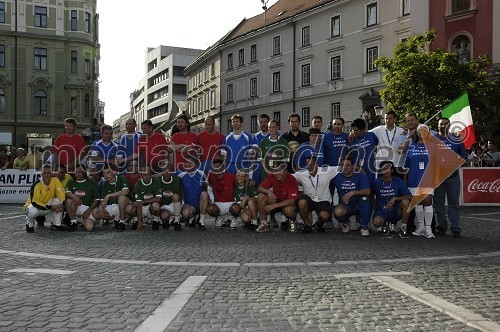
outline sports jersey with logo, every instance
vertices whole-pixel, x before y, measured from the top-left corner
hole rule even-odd
[[[181,182],[180,178],[176,175],[171,173],[171,177],[169,181],[165,181],[161,176],[159,183],[160,181],[161,199],[161,205],[168,205],[172,203],[172,198],[174,194],[180,194],[181,192]]]
[[[385,182],[382,177],[379,177],[372,182],[371,188],[372,192],[376,197],[376,204],[377,202],[376,210],[381,210],[385,208],[387,204],[393,197],[397,197],[402,196],[411,195],[410,191],[404,181],[398,177],[392,176],[391,181]]]
[[[155,197],[156,196],[160,197],[161,196],[160,189],[160,185],[158,181],[158,179],[154,179],[152,178],[149,183],[145,183],[143,179],[139,180],[135,185],[134,189],[135,197],[136,201],[142,201],[151,199]]]
[[[107,181],[105,181],[102,188],[101,195],[101,199],[103,199],[109,194],[118,192],[125,189],[129,189],[129,185],[127,180],[124,176],[118,175],[117,176],[116,175],[112,181],[113,182]],[[113,197],[108,200],[107,204],[109,205],[118,203],[118,197]]]
[[[83,205],[90,206],[95,200],[99,199],[98,192],[98,188],[96,182],[92,179],[87,179],[80,181],[73,179],[69,180],[66,188],[66,192],[70,192],[81,199]]]

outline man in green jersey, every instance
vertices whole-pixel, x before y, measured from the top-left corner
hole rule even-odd
[[[99,204],[98,188],[96,182],[92,179],[87,178],[86,172],[82,169],[81,165],[77,164],[75,170],[75,179],[70,179],[67,184],[66,189],[66,195],[67,201],[66,211],[70,221],[69,230],[72,231],[76,230],[78,225],[76,219],[77,216],[82,218],[82,224],[87,231],[92,231],[95,226],[95,219],[91,213]]]
[[[92,213],[95,219],[114,219],[116,229],[122,231],[126,230],[125,220],[126,214],[126,208],[130,201],[127,196],[129,191],[129,185],[127,179],[123,176],[119,175],[106,163],[103,168],[103,172],[104,182],[101,193],[100,203],[97,209],[95,209]]]
[[[160,218],[162,222],[162,226],[165,230],[169,228],[169,221],[173,213],[174,219],[174,223],[179,223],[180,219],[180,215],[182,204],[182,193],[181,180],[177,175],[173,174],[167,169],[162,175],[159,180],[161,197],[160,208]]]
[[[256,186],[249,186],[249,176],[243,169],[239,169],[236,174],[236,185],[234,186],[233,195],[235,201],[239,204],[240,208],[240,218],[243,223],[243,227],[248,228],[253,230],[258,227],[257,216],[257,196],[258,194]]]
[[[160,215],[160,205],[161,195],[160,186],[158,180],[153,178],[151,168],[148,166],[144,166],[140,171],[142,179],[138,180],[134,187],[135,201],[127,206],[126,213],[133,217],[137,216],[137,221],[133,223],[131,229],[140,231],[143,230],[143,218],[145,217],[153,219],[152,226],[152,231],[159,231],[159,225],[156,217]]]
[[[260,150],[260,154],[262,166],[263,167],[261,181],[264,181],[270,169],[274,169],[274,164],[278,161],[289,160],[289,155],[288,142],[283,138],[278,135],[279,125],[277,120],[271,120],[268,127],[270,135],[262,140],[259,146]]]

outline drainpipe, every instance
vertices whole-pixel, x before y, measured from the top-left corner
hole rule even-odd
[[[14,58],[14,118],[13,145],[17,146],[17,121],[18,123],[17,111],[18,77],[18,20],[18,12],[17,14],[18,6],[18,2],[19,1],[15,0],[15,17],[14,15],[15,23],[15,32],[14,39],[15,37]]]
[[[296,113],[295,106],[296,108],[296,85],[295,87],[296,81],[296,71],[297,67],[296,58],[296,38],[295,23],[292,19],[293,39],[293,72],[292,70],[293,74],[292,85],[293,83],[292,89],[293,93],[292,98],[292,107],[293,113]]]

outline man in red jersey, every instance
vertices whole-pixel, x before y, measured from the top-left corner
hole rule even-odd
[[[169,147],[166,138],[161,134],[154,132],[151,120],[146,120],[141,123],[141,128],[144,134],[140,136],[134,151],[133,155],[127,157],[120,160],[122,162],[138,159],[139,163],[139,167],[144,166],[149,166],[154,173],[160,173],[165,168],[167,160]]]
[[[176,123],[178,130],[171,138],[170,147],[175,151],[174,162],[173,161],[175,170],[182,171],[184,170],[185,157],[187,154],[191,154],[195,153],[193,149],[194,147],[196,150],[198,143],[198,136],[194,133],[190,132],[190,125],[188,117],[184,114],[179,114],[176,119],[177,119]]]
[[[68,173],[73,173],[75,168],[75,164],[79,163],[80,155],[85,146],[84,140],[82,136],[76,133],[76,128],[77,124],[75,119],[71,118],[67,118],[64,122],[64,127],[65,133],[58,136],[55,141],[52,150],[53,155],[52,160],[52,165],[62,164],[66,166]]]
[[[285,217],[293,221],[295,221],[297,213],[296,201],[299,197],[297,180],[287,171],[286,161],[276,163],[274,171],[268,174],[268,175],[258,188],[258,193],[257,204],[261,221],[260,225],[256,231],[259,232],[265,232],[269,231],[270,217],[270,212],[282,212]]]
[[[198,143],[201,148],[201,152],[200,159],[201,163],[199,168],[207,174],[210,169],[210,161],[214,159],[214,156],[221,154],[219,150],[224,140],[224,136],[219,132],[215,130],[215,118],[212,116],[208,116],[204,122],[205,127],[205,131],[198,133]]]
[[[236,183],[236,176],[233,174],[225,172],[224,161],[220,159],[214,159],[212,163],[213,167],[208,176],[208,182],[212,189],[214,195],[215,201],[207,207],[207,213],[211,216],[216,218],[215,227],[222,227],[222,220],[218,218],[221,216],[229,216],[225,223],[226,226],[229,220],[231,229],[236,229],[237,225],[237,217],[239,216],[240,210],[239,204],[234,201],[233,191]]]

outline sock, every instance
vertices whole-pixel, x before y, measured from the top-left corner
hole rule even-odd
[[[405,231],[407,229],[407,225],[406,224],[402,224],[401,229],[401,230]]]
[[[77,222],[76,219],[71,219],[73,220],[70,220],[71,225],[72,224]]]
[[[124,225],[125,221],[126,220],[121,220],[120,218],[119,223],[123,223]]]
[[[206,224],[205,223],[206,214],[200,214],[200,224],[202,225]]]
[[[172,203],[173,211],[173,215],[175,216],[179,216],[181,211],[181,203],[179,202],[174,202]]]
[[[426,226],[431,227],[433,215],[433,207],[432,205],[430,206],[424,206],[424,210],[425,224]]]
[[[253,225],[258,225],[258,223],[256,219],[252,219],[251,222]]]
[[[417,228],[419,225],[418,224],[419,224],[422,226],[424,226],[424,207],[421,205],[417,205],[416,207],[415,205],[415,210],[416,220],[418,223],[417,226],[416,224]]]
[[[180,216],[179,215],[175,215],[174,218],[174,223],[179,223]]]

